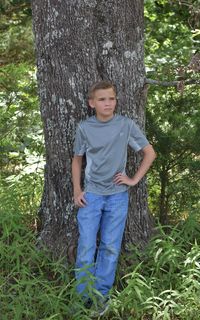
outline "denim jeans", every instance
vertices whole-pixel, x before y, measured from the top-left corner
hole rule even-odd
[[[120,252],[122,239],[128,210],[128,191],[119,193],[110,195],[98,195],[93,193],[87,192],[84,195],[87,202],[86,206],[79,209],[77,217],[78,223],[79,235],[76,264],[76,279],[78,280],[77,291],[87,296],[86,289],[92,277],[94,280],[93,287],[97,290],[104,296],[107,296],[114,282],[118,258]],[[97,234],[100,230],[100,242],[96,253]]]

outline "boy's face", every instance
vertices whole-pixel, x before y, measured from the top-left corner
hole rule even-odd
[[[100,89],[95,91],[94,94],[93,98],[89,99],[89,103],[90,107],[95,109],[97,118],[101,121],[107,121],[113,117],[114,112],[116,105],[116,95],[112,87],[107,89]]]

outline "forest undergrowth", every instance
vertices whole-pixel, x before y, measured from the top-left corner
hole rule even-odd
[[[35,176],[24,176],[21,180],[15,183],[1,183],[0,234],[0,276],[1,320],[48,320],[52,319],[61,320],[86,320],[91,319],[90,310],[85,309],[81,299],[77,295],[73,266],[67,266],[65,259],[55,260],[46,253],[37,249],[37,233],[35,227],[37,216],[37,199],[32,198],[31,186],[35,186]],[[109,310],[102,319],[145,320],[200,320],[200,224],[198,220],[198,215],[193,212],[188,218],[174,226],[155,227],[155,235],[151,240],[146,248],[142,251],[134,247],[127,253],[121,256],[117,273],[116,282],[111,294],[111,302]],[[38,190],[40,188],[37,181]]]

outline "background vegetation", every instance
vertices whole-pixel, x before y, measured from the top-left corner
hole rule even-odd
[[[199,180],[200,162],[199,152],[200,148],[200,101],[198,85],[184,86],[184,79],[199,78],[199,65],[191,63],[193,57],[198,55],[200,36],[200,1],[186,1],[146,0],[145,5],[146,62],[147,78],[162,80],[181,80],[179,87],[149,86],[146,114],[148,137],[155,147],[158,157],[148,177],[149,193],[149,207],[156,220],[155,236],[143,253],[131,248],[129,255],[121,258],[116,284],[113,290],[110,310],[104,319],[169,319],[200,320],[200,226],[199,222],[200,190]],[[0,156],[1,173],[0,180],[0,282],[1,316],[2,320],[86,319],[90,319],[89,311],[84,309],[76,294],[73,272],[64,260],[54,261],[44,252],[37,250],[36,236],[37,232],[37,211],[40,201],[43,183],[44,151],[42,128],[37,95],[36,74],[32,31],[30,1],[11,1],[5,0],[0,2],[1,18],[0,22],[1,36],[0,51],[1,55],[0,131],[1,135]]]

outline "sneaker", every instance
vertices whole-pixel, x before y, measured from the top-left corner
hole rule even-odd
[[[98,317],[102,316],[108,311],[109,307],[109,300],[108,298],[104,300],[99,300],[96,305],[93,305],[93,307],[91,311],[91,317]]]
[[[107,302],[103,305],[100,307],[99,306],[98,313],[99,311],[99,316],[102,316],[108,311],[109,307],[109,300],[107,300]]]

